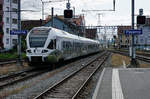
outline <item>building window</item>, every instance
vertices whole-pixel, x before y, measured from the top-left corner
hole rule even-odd
[[[6,21],[6,23],[9,23],[9,18],[7,16]]]
[[[9,34],[9,28],[6,28],[6,33]]]
[[[15,24],[17,24],[17,19],[12,19],[12,23]]]
[[[9,44],[9,38],[6,39],[6,44]]]
[[[0,22],[2,22],[2,16],[0,14]]]
[[[144,40],[142,39],[140,39],[140,40],[142,44]]]
[[[16,13],[17,13],[17,9],[16,8],[12,8],[12,11]]]
[[[13,3],[17,4],[17,0],[13,0]]]
[[[6,0],[6,2],[9,2],[9,0]]]
[[[3,7],[1,3],[0,5],[0,10],[2,10],[2,6]]]
[[[0,26],[0,34],[3,33],[3,28],[4,27]]]
[[[13,28],[15,29],[11,29],[15,31],[19,29],[17,29]]]
[[[6,11],[9,11],[9,7],[6,7]]]
[[[15,46],[17,43],[17,39],[13,39],[12,42]]]

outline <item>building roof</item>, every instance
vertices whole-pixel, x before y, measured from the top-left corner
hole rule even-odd
[[[117,33],[119,34],[123,34],[123,31],[126,30],[131,29],[131,26],[118,26],[118,30]]]
[[[81,26],[82,24],[83,19],[84,21],[84,16],[76,16],[75,18],[69,19],[65,19],[63,15],[58,15],[60,16],[57,15],[53,17],[56,18],[61,21],[65,23],[66,24],[76,26]],[[50,15],[46,18],[46,22],[47,22],[51,21],[52,17],[51,19],[51,15]]]
[[[40,20],[24,20],[22,21],[21,22],[21,28],[23,29],[30,30],[34,27],[42,26],[42,21],[44,24],[45,20],[44,21]]]
[[[150,18],[146,18],[146,25],[149,26],[150,26]]]

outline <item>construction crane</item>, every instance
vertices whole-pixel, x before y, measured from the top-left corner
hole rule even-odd
[[[113,0],[113,9],[104,10],[106,9],[100,10],[82,10],[82,12],[93,12],[106,11],[115,11],[116,8],[115,7],[116,3],[115,0]]]

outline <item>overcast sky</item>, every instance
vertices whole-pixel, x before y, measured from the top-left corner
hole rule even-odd
[[[98,15],[96,14],[100,13],[102,14],[101,19],[101,25],[130,25],[131,23],[131,0],[116,0],[116,11],[114,12],[88,12],[86,13],[81,11],[84,10],[88,10],[86,9],[93,10],[100,10],[104,9],[105,10],[109,9],[113,9],[113,0],[70,0],[71,2],[71,7],[75,7],[76,9],[76,14],[84,14],[85,16],[86,21],[86,25],[97,25],[98,23]],[[22,2],[22,9],[25,10],[33,10],[38,12],[22,12],[22,19],[27,19],[32,20],[41,19],[42,17],[41,11],[42,9],[41,5],[41,0],[21,0]],[[46,15],[51,14],[51,10],[50,12],[51,7],[54,7],[55,11],[55,14],[59,15],[63,15],[63,10],[66,9],[66,5],[67,1],[64,0],[64,2],[56,2],[45,4],[45,16],[48,16]],[[150,15],[150,9],[149,4],[150,6],[150,0],[135,0],[135,14],[138,14],[138,10],[141,8],[145,9],[144,10],[144,14],[146,15]],[[61,1],[59,0],[50,0],[53,1]],[[48,0],[42,0],[45,1],[50,1]]]

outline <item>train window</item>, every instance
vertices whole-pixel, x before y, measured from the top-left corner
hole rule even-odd
[[[44,29],[41,28],[37,29],[33,29],[30,34],[29,37],[30,47],[44,47],[46,41],[48,36],[48,34],[50,30],[51,29]]]
[[[63,40],[62,46],[63,44],[63,48],[65,48],[65,42]]]
[[[66,42],[66,48],[69,49],[69,44],[70,43]]]
[[[51,29],[45,29],[39,28],[41,29],[35,29],[31,31],[31,35],[48,35],[48,34]]]
[[[48,46],[48,49],[56,49],[56,39],[53,40],[52,39]]]
[[[53,40],[54,44],[53,42],[53,48],[56,49],[56,39]]]
[[[46,41],[47,37],[31,37],[29,38],[30,46],[31,47],[43,47]]]
[[[53,41],[52,39],[48,46],[48,49],[53,49]]]

